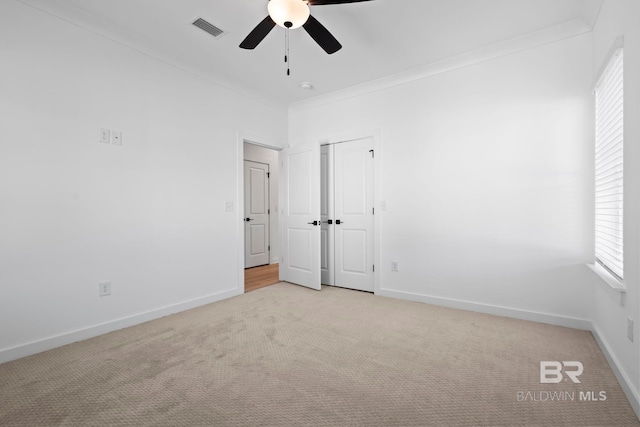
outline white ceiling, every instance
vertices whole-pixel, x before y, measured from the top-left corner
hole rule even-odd
[[[603,0],[378,0],[351,4],[311,7],[311,13],[342,43],[343,49],[329,56],[301,29],[292,30],[290,42],[291,76],[287,77],[284,61],[284,30],[277,26],[254,51],[238,48],[241,41],[267,14],[267,0],[21,0],[167,61],[265,101],[284,107],[293,103],[377,79],[551,27],[579,20],[591,28]],[[191,24],[196,17],[202,17],[225,31],[227,35],[216,39]],[[299,86],[302,81],[312,82],[314,89],[306,92]]]

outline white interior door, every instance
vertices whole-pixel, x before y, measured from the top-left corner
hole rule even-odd
[[[333,145],[324,145],[320,147],[321,153],[321,252],[321,284],[333,285],[334,257],[334,237],[333,220],[334,216],[333,171]]]
[[[319,145],[302,145],[280,151],[279,158],[281,170],[280,177],[280,202],[282,231],[281,248],[282,254],[279,271],[281,280],[286,281],[319,290],[321,289],[320,258],[320,149]]]
[[[351,141],[334,145],[334,196],[335,264],[334,284],[337,286],[373,292],[374,288],[373,265],[373,206],[373,142],[372,137],[360,140]]]
[[[245,242],[245,268],[253,267],[268,264],[270,260],[269,217],[269,165],[245,160],[244,163],[244,182]]]

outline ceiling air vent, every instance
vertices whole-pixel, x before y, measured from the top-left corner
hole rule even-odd
[[[208,33],[214,37],[218,38],[224,36],[224,31],[207,21],[201,18],[197,18],[192,24],[197,27]]]

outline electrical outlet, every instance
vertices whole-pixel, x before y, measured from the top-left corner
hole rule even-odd
[[[108,144],[110,143],[111,133],[109,129],[101,128],[100,131],[99,138],[99,142]]]
[[[99,294],[101,297],[111,295],[111,283],[110,281],[106,281],[104,282],[99,282]]]
[[[392,261],[391,264],[391,271],[396,272],[398,272],[398,262],[396,261]]]
[[[634,327],[634,323],[633,319],[629,318],[627,320],[627,335],[628,339],[632,342],[634,341],[634,330],[633,332]]]

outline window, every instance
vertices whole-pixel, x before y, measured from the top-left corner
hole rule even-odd
[[[596,127],[595,150],[595,261],[621,281],[623,277],[623,49],[618,49],[605,69],[598,82],[595,89],[595,121]]]

